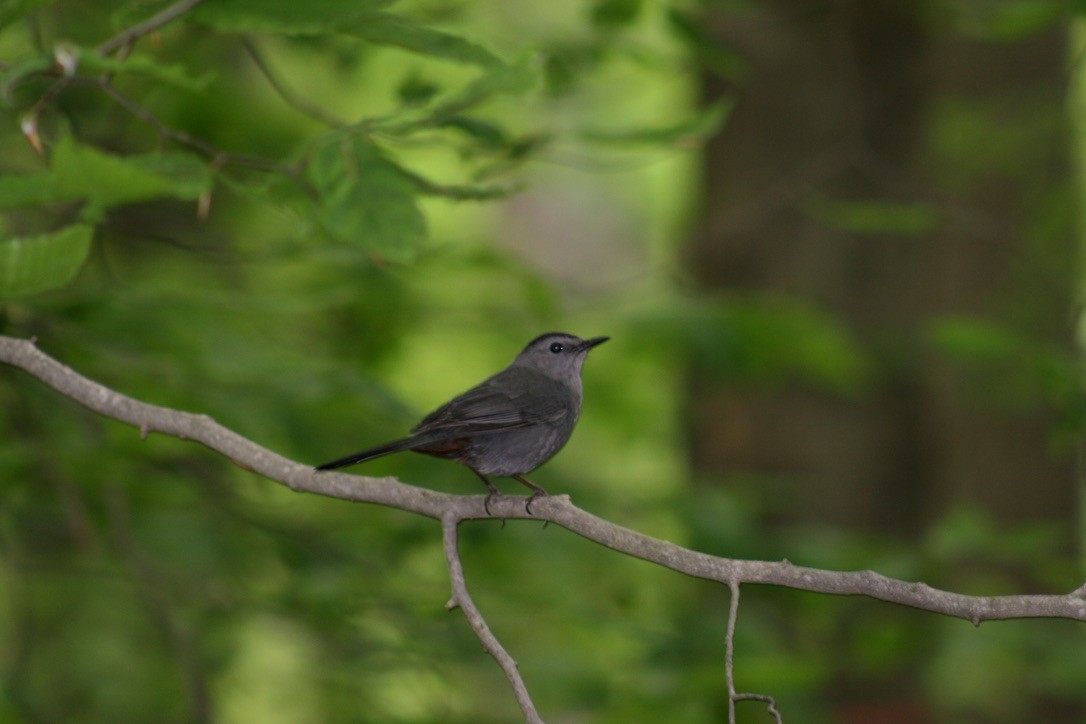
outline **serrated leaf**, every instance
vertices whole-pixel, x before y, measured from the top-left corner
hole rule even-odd
[[[0,298],[6,299],[34,294],[63,286],[70,282],[84,262],[89,252],[93,229],[88,225],[73,225],[56,232],[29,237],[16,238],[0,241]]]
[[[215,0],[198,5],[189,15],[192,19],[224,32],[270,32],[303,35],[318,34],[347,27],[392,4],[392,0],[307,0],[303,3],[296,0]]]
[[[307,169],[307,176],[320,195],[319,222],[328,234],[337,240],[360,245],[387,258],[402,260],[410,258],[426,235],[425,219],[417,206],[415,184],[404,172],[365,137],[339,138],[318,150]]]
[[[406,18],[388,13],[375,13],[341,28],[343,32],[375,44],[399,47],[415,52],[458,62],[486,66],[501,64],[500,60],[487,49],[465,38],[416,23]]]
[[[211,186],[211,177],[205,165],[191,156],[173,153],[126,156],[115,156],[78,143],[64,135],[55,147],[51,166],[47,171],[36,174],[0,176],[0,208],[6,208],[83,200],[87,203],[83,215],[86,220],[96,220],[107,207],[165,196],[192,200]]]

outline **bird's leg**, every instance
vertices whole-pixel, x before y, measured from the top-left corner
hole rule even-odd
[[[481,479],[488,489],[489,493],[484,501],[484,509],[487,515],[492,515],[489,509],[489,504],[492,498],[496,496],[501,496],[500,492],[487,477],[472,468],[472,471]]]
[[[531,515],[530,507],[533,501],[540,497],[546,497],[550,495],[542,488],[519,474],[514,474],[511,477],[533,490],[533,492],[526,503],[525,509],[528,514]]]

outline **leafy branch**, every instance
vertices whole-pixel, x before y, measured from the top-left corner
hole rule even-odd
[[[195,441],[229,458],[236,464],[296,491],[387,506],[440,520],[453,593],[449,606],[462,609],[478,639],[500,664],[528,721],[538,721],[538,716],[513,660],[490,631],[468,592],[459,558],[456,531],[461,522],[491,517],[550,521],[609,549],[661,565],[680,573],[725,584],[732,592],[725,656],[730,715],[734,722],[734,702],[753,699],[766,702],[776,717],[774,701],[763,694],[736,693],[733,681],[733,643],[741,584],[766,584],[837,595],[859,595],[971,621],[977,626],[984,621],[1023,618],[1061,618],[1086,622],[1086,584],[1063,595],[971,596],[933,588],[924,583],[895,580],[873,571],[831,571],[794,565],[788,561],[759,561],[730,559],[699,552],[625,528],[574,506],[566,494],[537,499],[531,514],[525,512],[524,497],[504,496],[491,502],[492,517],[483,509],[486,496],[451,495],[413,486],[390,477],[376,478],[337,473],[317,473],[308,465],[289,460],[202,415],[153,405],[124,395],[83,376],[39,350],[34,341],[0,335],[0,361],[22,369],[70,399],[95,412],[137,427],[144,438],[152,432]]]
[[[129,144],[77,137],[78,123],[58,124],[56,130],[42,120],[47,111],[66,112],[59,102],[70,88],[94,89],[157,136],[157,153],[185,151],[205,167],[200,190],[190,195],[191,164],[176,171],[160,167],[158,175],[178,183],[143,193],[141,198],[170,197],[196,201],[199,218],[206,218],[216,181],[262,202],[303,211],[310,227],[317,226],[334,242],[361,245],[377,256],[407,258],[425,236],[425,223],[417,206],[420,196],[437,196],[455,200],[486,200],[508,196],[516,187],[508,185],[441,183],[409,168],[382,147],[405,142],[427,131],[456,136],[464,146],[463,159],[498,153],[507,160],[523,160],[523,145],[503,130],[469,115],[498,95],[524,93],[536,84],[538,70],[529,62],[506,63],[486,49],[466,39],[376,9],[376,4],[315,0],[302,11],[282,3],[203,3],[199,0],[181,0],[92,46],[57,39],[48,50],[3,63],[0,93],[13,107],[24,104],[18,129],[35,152],[55,167],[59,149],[85,146],[90,155],[101,158],[108,154],[97,149]],[[215,75],[211,69],[195,77],[187,66],[164,57],[176,46],[165,41],[139,49],[139,41],[180,21],[202,28],[226,51],[240,45],[275,99],[287,107],[327,127],[310,137],[296,137],[281,154],[263,155],[242,152],[217,144],[149,105],[137,86],[121,88],[117,81],[127,76],[151,79],[155,94],[177,89],[197,97],[204,97]],[[372,118],[342,119],[293,90],[261,50],[260,38],[267,36],[337,36],[365,44],[396,47],[422,55],[472,66],[479,72],[461,88],[443,92],[435,86],[424,98],[402,97],[394,110]],[[99,223],[102,209],[133,200],[112,198],[107,191],[114,183],[85,184],[79,196],[55,184],[55,174],[48,171],[15,176],[0,192],[0,209],[47,203],[59,197],[83,204],[78,214],[79,225]],[[64,285],[84,260],[86,246],[62,243],[75,232],[53,228],[43,235],[12,240],[18,244],[52,247],[46,256],[67,258],[64,268],[34,284],[0,284],[0,298]],[[30,275],[12,246],[0,251],[0,269],[7,263],[18,278]],[[118,175],[130,172],[123,166],[141,155],[110,150],[111,166]],[[233,178],[225,172],[238,167],[272,176],[265,182]],[[29,200],[21,186],[37,187],[53,186]]]

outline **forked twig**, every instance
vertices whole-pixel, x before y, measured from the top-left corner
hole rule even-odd
[[[515,661],[494,635],[486,623],[481,613],[475,605],[467,589],[458,548],[458,526],[461,520],[453,511],[442,516],[443,538],[445,553],[449,571],[452,590],[452,596],[446,606],[448,610],[459,608],[463,613],[473,631],[482,643],[485,651],[493,657],[506,675],[517,701],[520,706],[526,721],[541,724],[542,720],[535,707]]]
[[[734,684],[734,639],[738,610],[740,591],[739,581],[733,580],[728,583],[730,590],[730,598],[726,640],[725,665],[725,675],[728,694],[728,724],[736,724],[736,702],[750,700],[760,701],[767,704],[767,712],[774,717],[777,724],[782,724],[782,718],[777,707],[775,699],[769,695],[750,693],[737,693]]]
[[[188,12],[203,0],[181,0],[147,19],[128,28],[97,46],[95,51],[102,56],[129,46],[141,37],[148,34]]]

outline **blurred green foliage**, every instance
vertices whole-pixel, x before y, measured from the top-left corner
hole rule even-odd
[[[0,112],[0,333],[38,338],[41,348],[94,379],[141,400],[201,412],[284,455],[314,463],[399,434],[434,405],[505,364],[531,336],[551,328],[615,336],[586,366],[586,410],[575,438],[538,479],[612,521],[713,554],[773,558],[836,568],[868,567],[969,592],[1016,591],[1022,568],[1056,586],[1069,574],[1049,530],[998,531],[975,511],[958,512],[919,546],[816,529],[771,539],[759,527],[770,505],[754,480],[699,486],[691,501],[682,422],[684,369],[690,362],[740,384],[779,385],[798,380],[837,395],[859,395],[870,372],[866,355],[837,320],[803,300],[748,295],[704,300],[679,291],[675,244],[692,214],[697,144],[725,121],[729,99],[698,108],[694,58],[726,77],[741,77],[742,60],[706,39],[693,8],[638,1],[504,3],[211,0],[135,43],[128,55],[94,49],[168,6],[161,2],[31,2],[0,6],[3,108]],[[0,721],[511,721],[519,714],[502,676],[457,614],[444,611],[448,585],[437,525],[402,513],[293,494],[184,441],[152,436],[95,417],[16,371],[0,370]],[[552,526],[478,523],[461,530],[465,569],[474,598],[515,658],[547,719],[719,721],[725,708],[722,660],[726,590],[605,551]],[[875,689],[920,666],[929,680],[917,684],[950,720],[1016,721],[1027,695],[1078,700],[1083,632],[1063,622],[969,625],[872,603],[745,588],[737,644],[738,686],[777,695],[790,720],[827,721],[828,684],[841,669],[866,671]],[[361,469],[453,492],[480,493],[471,473],[438,460],[403,455]],[[1006,359],[1029,345],[967,322],[935,329],[932,339],[967,362]],[[828,202],[816,210],[832,223],[908,232],[931,222],[927,209]],[[1028,355],[1057,394],[1078,399],[1072,364],[1042,352]],[[532,245],[524,219],[545,230],[545,244]],[[1004,12],[983,23],[1007,27]]]

